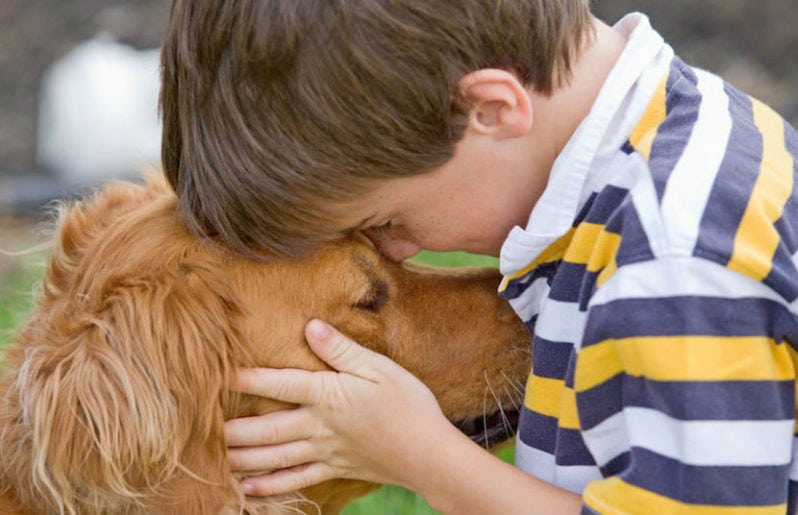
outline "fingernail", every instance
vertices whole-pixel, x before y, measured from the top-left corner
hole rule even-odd
[[[254,493],[254,486],[248,483],[244,482],[242,482],[242,488],[243,492],[247,495],[250,495]]]
[[[310,321],[308,325],[308,329],[311,335],[315,338],[320,339],[324,339],[330,334],[330,330],[329,326],[320,320],[315,319]]]

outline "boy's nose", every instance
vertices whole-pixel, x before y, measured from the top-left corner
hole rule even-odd
[[[366,229],[361,232],[370,239],[378,249],[383,256],[395,262],[400,262],[419,253],[422,249],[418,244],[402,239],[391,238],[391,236],[379,231],[370,229]]]

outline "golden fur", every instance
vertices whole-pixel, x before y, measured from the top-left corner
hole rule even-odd
[[[528,335],[520,322],[495,295],[498,273],[490,270],[443,270],[384,261],[367,242],[354,239],[330,244],[311,257],[298,261],[275,260],[265,264],[245,260],[191,237],[177,218],[175,198],[159,177],[144,186],[122,183],[107,186],[93,198],[63,209],[38,305],[6,354],[6,369],[0,385],[0,514],[109,514],[336,513],[349,501],[377,486],[352,480],[329,481],[294,494],[264,500],[244,498],[227,464],[222,429],[224,420],[285,408],[283,403],[230,393],[227,386],[236,366],[295,367],[318,371],[326,367],[304,344],[303,326],[312,316],[325,319],[360,342],[395,359],[429,385],[451,420],[481,415],[485,402],[508,405],[529,368]]]

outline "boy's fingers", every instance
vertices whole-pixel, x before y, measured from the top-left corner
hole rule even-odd
[[[332,479],[336,477],[332,469],[324,463],[314,462],[282,470],[266,475],[245,478],[242,482],[245,495],[263,497],[292,492]]]
[[[314,319],[309,322],[306,327],[306,337],[311,348],[318,356],[335,369],[342,372],[347,372],[374,381],[379,379],[378,369],[384,367],[387,357],[365,348],[348,338],[331,326],[320,320]]]
[[[227,421],[224,425],[224,434],[227,447],[250,447],[283,443],[306,439],[313,436],[314,420],[305,409],[298,408],[290,410],[283,410],[259,416],[235,419]]]
[[[228,460],[232,471],[260,471],[285,469],[305,463],[312,462],[318,458],[311,443],[306,440],[302,440],[280,445],[228,449]]]
[[[295,369],[277,369],[254,368],[250,369],[239,369],[231,387],[233,391],[250,394],[296,404],[316,404],[319,398],[322,378],[313,372]]]

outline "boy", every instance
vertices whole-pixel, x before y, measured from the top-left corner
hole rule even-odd
[[[793,451],[795,388],[794,345],[798,343],[797,196],[793,191],[798,141],[795,131],[768,108],[712,75],[683,64],[640,14],[627,16],[612,29],[592,17],[584,0],[388,0],[315,2],[176,0],[163,55],[164,168],[180,199],[182,215],[198,234],[213,234],[247,255],[302,255],[321,243],[361,229],[390,259],[401,260],[424,248],[498,255],[505,278],[499,289],[533,333],[533,362],[518,434],[515,470],[473,445],[444,419],[428,389],[396,364],[359,346],[321,321],[310,321],[305,334],[312,349],[338,372],[242,370],[238,389],[303,405],[299,409],[226,423],[230,463],[235,469],[275,471],[243,482],[248,495],[270,495],[341,476],[403,485],[419,492],[443,513],[794,513],[796,492]]]

